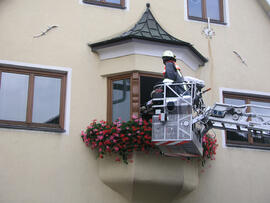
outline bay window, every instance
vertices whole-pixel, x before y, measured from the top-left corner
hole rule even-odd
[[[158,74],[143,73],[135,71],[137,72],[133,72],[126,74],[121,74],[114,76],[108,78],[108,97],[107,95],[108,100],[107,105],[107,121],[113,121],[119,118],[126,121],[131,119],[131,116],[134,115],[138,117],[140,113],[140,107],[146,103],[150,98],[150,94],[153,89],[154,85],[162,81],[162,75]]]

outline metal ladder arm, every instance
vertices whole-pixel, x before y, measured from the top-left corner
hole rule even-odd
[[[246,109],[249,107],[253,107],[263,109],[270,110],[270,107],[261,106],[255,105],[241,105],[241,106],[226,104],[216,103],[213,108],[208,108],[201,114],[193,118],[193,124],[198,123],[198,122],[205,126],[201,133],[203,134],[212,128],[238,132],[251,133],[253,137],[257,135],[268,137],[270,137],[270,115],[264,114],[250,113],[246,113]]]

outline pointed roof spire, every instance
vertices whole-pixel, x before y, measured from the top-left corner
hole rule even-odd
[[[188,45],[189,43],[179,40],[167,33],[159,24],[154,17],[150,10],[150,3],[146,3],[146,10],[140,19],[135,25],[135,26],[128,31],[120,35],[120,37],[124,37],[128,36],[136,38],[143,38],[147,40],[154,41],[160,41],[168,43],[177,43],[183,45]]]
[[[199,53],[190,43],[180,40],[172,36],[163,29],[156,20],[150,10],[150,3],[146,3],[146,9],[142,16],[136,24],[131,29],[126,32],[123,33],[117,37],[107,40],[95,43],[89,44],[93,52],[97,49],[102,46],[108,46],[113,43],[120,42],[127,40],[138,39],[157,42],[174,45],[185,46],[191,49],[192,52],[202,61],[202,65],[204,65],[204,63],[208,61],[204,56]]]

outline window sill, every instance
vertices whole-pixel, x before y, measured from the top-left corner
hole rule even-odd
[[[208,22],[207,19],[204,19],[196,17],[188,16],[188,20],[194,21],[198,21],[207,23]],[[210,24],[211,23],[222,25],[227,25],[227,23],[222,21],[214,20],[210,20]]]
[[[266,146],[260,145],[254,145],[242,144],[230,143],[226,143],[226,146],[229,147],[241,148],[250,149],[255,149],[266,150],[270,150],[270,145]]]
[[[67,132],[63,129],[59,128],[41,127],[31,127],[20,125],[3,124],[0,124],[0,128],[16,129],[21,130],[27,130],[38,131],[49,132],[62,133]]]
[[[90,4],[94,5],[107,7],[114,8],[122,9],[126,9],[126,7],[119,4],[107,3],[94,1],[88,0],[83,0],[83,3],[88,4]]]

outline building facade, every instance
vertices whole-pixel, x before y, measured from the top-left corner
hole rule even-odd
[[[270,58],[270,34],[269,1],[265,0],[179,0],[162,1],[126,0],[65,0],[53,1],[15,0],[11,1],[0,0],[0,139],[0,202],[6,203],[31,202],[45,203],[102,202],[169,202],[178,203],[201,202],[259,202],[266,203],[270,201],[267,185],[270,180],[268,173],[270,165],[270,140],[259,136],[255,138],[248,135],[214,130],[219,144],[215,161],[209,161],[203,169],[197,162],[188,163],[180,159],[137,154],[133,164],[128,165],[116,163],[113,159],[97,160],[95,153],[89,150],[81,140],[80,133],[93,119],[114,121],[118,116],[128,120],[133,115],[139,116],[140,106],[147,101],[152,85],[162,77],[163,66],[161,56],[163,51],[170,49],[174,51],[183,74],[198,78],[205,81],[207,87],[212,88],[204,97],[207,105],[211,106],[216,102],[270,106],[269,76]],[[248,111],[260,113],[256,108]]]

